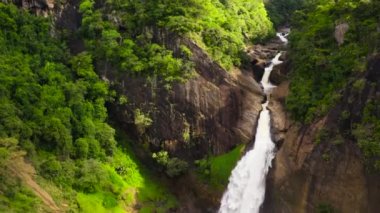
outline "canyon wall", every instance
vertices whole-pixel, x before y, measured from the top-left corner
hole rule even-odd
[[[371,58],[368,63],[367,71],[355,79],[362,79],[366,84],[359,90],[353,86],[353,81],[342,92],[342,97],[329,112],[325,117],[317,119],[310,124],[302,125],[292,121],[289,115],[285,112],[284,107],[289,82],[285,81],[281,83],[274,93],[270,107],[273,112],[273,130],[274,136],[279,143],[279,149],[274,161],[274,165],[268,176],[268,189],[264,206],[263,212],[343,212],[376,212],[380,207],[378,201],[380,197],[380,186],[378,173],[371,171],[365,163],[364,158],[351,132],[355,123],[362,119],[365,105],[368,101],[378,99],[380,92],[380,55]],[[349,117],[342,118],[342,112],[348,112]]]
[[[254,79],[252,72],[235,69],[231,71],[224,70],[220,65],[216,63],[199,47],[193,41],[160,31],[155,33],[159,40],[176,54],[180,45],[186,45],[192,52],[191,59],[195,66],[195,71],[192,77],[184,83],[177,83],[169,90],[162,85],[158,85],[154,79],[147,81],[142,78],[123,76],[117,76],[113,72],[103,73],[103,76],[111,81],[120,93],[125,94],[131,104],[111,106],[113,117],[128,129],[134,128],[134,110],[139,108],[154,121],[143,133],[136,131],[131,132],[150,146],[151,150],[158,150],[163,148],[173,154],[186,159],[193,159],[202,158],[206,154],[220,154],[228,151],[239,144],[252,142],[255,133],[257,118],[261,107],[261,103],[264,99],[260,86]],[[188,139],[186,134],[190,135]]]

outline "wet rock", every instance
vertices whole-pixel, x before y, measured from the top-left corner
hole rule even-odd
[[[269,78],[270,82],[276,85],[278,85],[287,80],[287,73],[289,68],[289,64],[290,63],[286,62],[274,67],[271,73]]]
[[[268,106],[269,111],[270,109],[271,115],[271,129],[272,139],[278,146],[279,147],[283,142],[285,138],[285,134],[287,130],[287,123],[286,114],[284,109],[280,102],[276,100],[271,100],[269,105]]]
[[[264,74],[266,65],[267,65],[267,62],[261,59],[253,59],[251,63],[252,67],[253,74],[256,81],[259,82]]]
[[[271,98],[268,105],[268,109],[270,110],[271,114],[271,129],[272,139],[276,144],[279,149],[285,139],[289,126],[287,115],[284,105],[285,103],[285,98],[287,97],[288,93],[289,81],[285,81],[279,85],[272,91]]]
[[[284,51],[284,53],[283,51],[279,59],[281,61],[287,62],[288,57],[288,53]]]

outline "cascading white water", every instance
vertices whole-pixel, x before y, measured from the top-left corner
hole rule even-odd
[[[276,34],[280,39],[283,43],[287,44],[288,42],[287,35],[288,37],[289,32],[287,33],[280,33],[280,32]]]
[[[267,108],[269,102],[270,92],[275,86],[270,83],[269,78],[271,72],[274,66],[283,63],[279,59],[282,53],[278,53],[272,60],[270,65],[265,70],[261,83],[267,96],[267,101],[262,105],[263,109],[260,114],[255,140],[254,148],[246,153],[234,169],[229,179],[228,187],[222,199],[219,213],[258,213],[265,196],[266,176],[271,165],[271,162],[275,155],[275,145],[271,139],[270,126],[270,114]],[[286,37],[281,34],[277,34],[285,44],[287,41]],[[286,42],[282,40],[286,38]]]

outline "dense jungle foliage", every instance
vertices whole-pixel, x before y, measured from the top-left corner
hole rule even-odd
[[[292,65],[290,92],[286,102],[287,109],[292,113],[294,119],[306,124],[324,116],[342,99],[342,95],[345,88],[351,88],[359,93],[369,84],[376,88],[376,82],[368,82],[362,78],[366,71],[368,59],[379,53],[380,37],[379,25],[380,15],[380,0],[366,1],[357,0],[343,1],[324,0],[322,1],[307,1],[303,9],[295,12],[292,18],[292,31],[290,37],[290,58]],[[362,115],[362,120],[353,122],[352,129],[345,133],[346,137],[352,135],[356,138],[368,164],[369,168],[380,169],[380,138],[378,134],[379,118],[375,100],[368,100]],[[336,26],[347,24],[348,29],[344,36],[344,42],[340,44],[334,37]],[[343,111],[341,120],[347,120],[350,116],[350,111]],[[352,105],[354,100],[351,100]]]
[[[121,130],[116,132],[107,119],[106,103],[116,101],[120,104],[128,103],[128,98],[111,91],[109,82],[101,79],[98,73],[116,69],[117,74],[158,79],[169,89],[173,83],[186,81],[191,75],[194,67],[191,61],[192,51],[183,44],[176,53],[167,49],[165,36],[192,40],[205,50],[216,61],[227,69],[240,65],[244,57],[243,51],[246,45],[274,34],[262,0],[244,1],[191,0],[186,2],[173,0],[153,1],[102,1],[82,0],[78,9],[81,15],[81,28],[75,35],[69,35],[54,28],[53,19],[36,16],[11,4],[0,3],[0,130],[0,212],[40,212],[49,211],[45,202],[30,189],[18,172],[23,171],[23,166],[12,166],[11,162],[28,162],[37,170],[35,178],[39,185],[51,195],[59,208],[71,212],[121,212],[130,211],[153,212],[166,212],[177,207],[177,200],[137,160],[130,148],[131,141]],[[176,177],[188,168],[187,163],[176,158],[172,158],[162,151],[152,155],[158,168],[163,170],[168,177]],[[71,54],[65,41],[70,36],[85,42],[85,50],[75,55]],[[152,120],[137,108],[134,113],[137,130],[149,126]],[[218,167],[212,174],[213,180],[226,179],[228,171],[222,169],[218,160],[211,160],[211,167]]]
[[[288,108],[293,114],[297,120],[309,122],[314,118],[325,114],[329,108],[339,97],[339,90],[343,89],[349,82],[350,78],[363,72],[366,68],[367,56],[378,52],[379,44],[378,19],[379,21],[379,2],[351,1],[321,1],[325,2],[314,5],[309,5],[308,9],[301,10],[296,12],[293,18],[293,29],[290,39],[291,59],[294,71],[292,77],[291,94],[288,98],[287,103]],[[334,37],[335,26],[341,23],[346,23],[350,26],[344,38],[344,43],[340,46],[336,41]]]
[[[67,209],[89,212],[95,209],[98,212],[124,212],[123,206],[132,206],[139,203],[141,209],[159,209],[166,210],[175,206],[177,201],[150,177],[138,163],[126,144],[125,139],[121,138],[118,147],[115,138],[115,130],[106,122],[107,110],[104,105],[110,98],[108,85],[100,79],[94,71],[92,55],[86,52],[74,56],[70,55],[64,43],[52,37],[49,19],[34,16],[13,6],[0,3],[0,100],[0,181],[0,212],[41,212],[41,201],[17,178],[9,176],[12,172],[12,161],[25,149],[27,158],[36,168],[42,184],[46,183],[46,188],[53,196],[55,200],[65,203]]]
[[[86,39],[88,46],[96,52],[96,56],[113,62],[118,65],[120,71],[127,71],[137,74],[144,73],[161,75],[165,81],[170,81],[184,78],[191,68],[187,62],[187,46],[182,51],[182,60],[172,58],[172,53],[159,44],[161,39],[170,32],[174,33],[178,36],[190,38],[203,48],[218,62],[227,69],[240,65],[244,55],[243,51],[246,43],[262,40],[274,32],[263,3],[261,0],[244,1],[236,0],[223,1],[215,0],[192,0],[188,1],[166,0],[155,1],[151,0],[145,1],[107,1],[97,6],[93,0],[83,0],[79,9],[83,14],[82,27],[83,35]],[[171,40],[175,40],[175,35],[171,34]],[[158,54],[162,59],[156,62]],[[132,62],[125,64],[126,58]]]
[[[304,7],[308,1],[309,0],[266,0],[265,2],[265,6],[268,12],[268,14],[275,27],[278,27],[289,26],[292,16],[295,11],[300,9]]]
[[[143,1],[113,0],[101,1],[81,0],[77,9],[81,16],[81,25],[78,32],[69,35],[54,28],[54,18],[36,16],[11,4],[0,3],[0,212],[49,212],[48,207],[23,178],[31,176],[54,200],[60,209],[70,212],[169,212],[178,208],[178,201],[159,181],[178,177],[193,166],[161,149],[149,154],[152,168],[160,173],[160,178],[153,177],[152,172],[139,163],[131,147],[134,142],[108,118],[106,103],[127,104],[129,98],[113,91],[108,80],[100,78],[100,73],[111,72],[121,75],[158,80],[169,91],[174,83],[184,82],[194,74],[193,54],[190,47],[182,45],[177,48],[172,48],[177,39],[193,42],[206,51],[211,58],[228,70],[241,65],[246,58],[244,51],[246,46],[260,42],[274,34],[273,26],[291,25],[289,52],[292,70],[289,77],[291,81],[290,94],[286,101],[286,106],[295,120],[306,125],[326,115],[341,98],[343,89],[351,87],[359,93],[365,88],[377,89],[376,82],[368,82],[364,76],[368,59],[379,52],[380,38],[380,0],[247,0],[147,0]],[[362,152],[369,169],[380,171],[380,120],[379,101],[373,98],[366,102],[359,120],[353,121],[349,131],[342,136],[354,138]],[[195,162],[196,172],[203,182],[219,189],[224,189],[231,171],[243,151],[244,146],[238,146],[229,153],[219,156],[208,156]],[[136,107],[132,116],[137,131],[142,132],[153,123],[153,119]],[[68,36],[85,43],[79,54],[72,54],[67,46]],[[345,24],[349,26],[342,43],[338,43],[334,37],[336,27]],[[350,111],[345,111],[340,115],[342,120],[350,119]],[[191,132],[184,132],[184,139],[189,140]],[[337,144],[345,140],[339,138]],[[32,164],[32,169],[24,167]]]

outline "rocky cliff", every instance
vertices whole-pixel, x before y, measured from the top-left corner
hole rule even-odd
[[[325,117],[316,120],[310,124],[301,124],[293,122],[284,110],[284,101],[287,95],[288,81],[281,83],[273,95],[271,106],[273,118],[273,127],[274,137],[283,142],[276,156],[273,167],[268,176],[268,189],[264,206],[263,212],[376,212],[380,207],[378,201],[380,197],[380,185],[377,181],[380,177],[377,173],[369,169],[352,133],[355,124],[362,119],[365,105],[370,101],[378,98],[380,81],[379,75],[380,67],[380,56],[375,56],[370,59],[367,70],[362,76],[355,77],[366,83],[360,88],[355,88],[352,81],[341,93],[342,97]]]
[[[165,45],[176,53],[180,45],[186,45],[192,52],[191,58],[195,66],[195,73],[186,83],[177,83],[171,89],[167,89],[161,85],[157,85],[154,79],[150,81],[143,79],[121,76],[115,77],[112,72],[104,73],[104,77],[114,82],[117,89],[128,97],[131,104],[112,106],[114,118],[127,127],[134,127],[134,109],[140,109],[152,119],[153,123],[142,134],[135,130],[133,133],[148,144],[152,150],[164,149],[175,155],[190,159],[202,158],[206,153],[219,154],[230,150],[238,144],[251,142],[255,134],[256,123],[263,99],[262,91],[259,85],[254,79],[251,72],[235,69],[229,72],[213,61],[203,50],[190,40],[172,35],[168,36],[160,31],[159,37]]]
[[[111,119],[119,124],[125,131],[134,136],[146,151],[139,152],[142,159],[148,159],[152,156],[146,154],[163,150],[168,151],[170,155],[186,160],[192,164],[194,160],[204,158],[208,155],[216,155],[225,153],[242,143],[251,144],[254,140],[259,112],[262,110],[261,104],[264,98],[260,85],[256,82],[252,71],[235,69],[231,71],[226,71],[218,64],[213,61],[203,50],[190,40],[173,35],[169,36],[161,32],[156,34],[164,44],[176,54],[180,45],[186,45],[192,52],[191,60],[193,61],[195,70],[193,75],[187,82],[174,84],[172,88],[168,89],[158,83],[153,79],[140,78],[116,75],[116,73],[111,71],[102,73],[103,77],[113,82],[113,87],[128,98],[128,104],[113,104],[109,106]],[[169,182],[173,192],[177,196],[181,204],[179,212],[214,212],[218,209],[223,190],[217,190],[205,184],[192,172]],[[137,108],[152,120],[152,124],[141,132],[135,124],[136,110]]]

